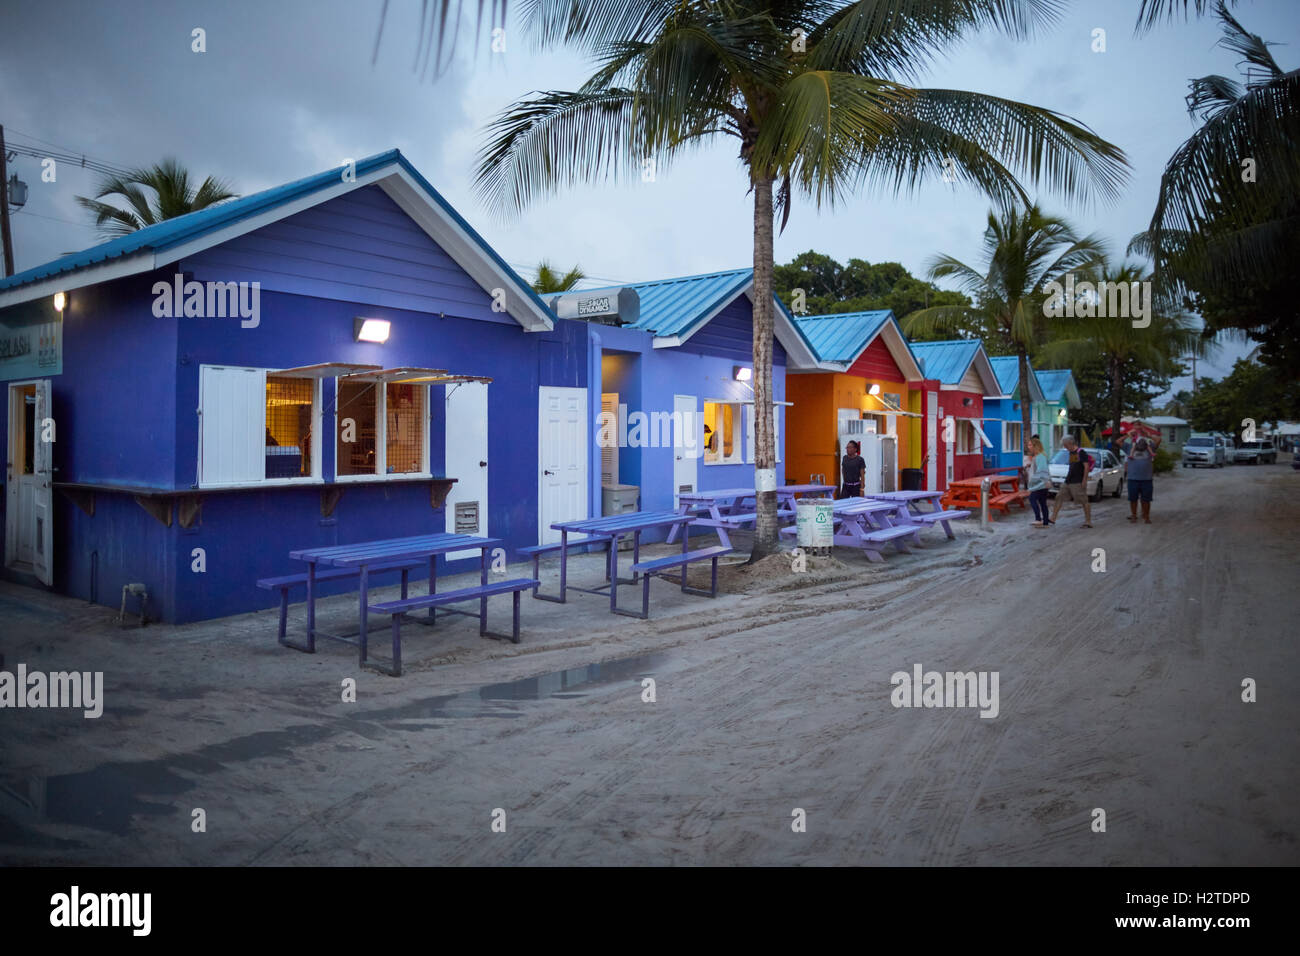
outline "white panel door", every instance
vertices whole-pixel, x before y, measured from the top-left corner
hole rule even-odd
[[[6,560],[10,566],[32,574],[47,585],[52,585],[52,475],[53,441],[58,435],[52,423],[50,380],[39,380],[8,388],[9,442],[7,461]]]
[[[555,522],[588,517],[588,440],[587,391],[581,388],[559,387],[539,387],[539,524],[538,541],[543,544],[559,542],[561,533],[550,526]]]
[[[618,433],[619,393],[601,393],[601,406],[602,416],[606,416],[605,421],[614,423],[613,427],[601,430],[598,435],[603,434],[606,440],[600,445],[601,467],[601,486],[610,486],[619,484],[619,448],[617,440]]]
[[[674,430],[673,496],[673,508],[678,507],[678,494],[697,491],[699,460],[704,450],[703,427],[703,415],[697,410],[698,400],[696,396],[684,395],[674,395],[674,419],[681,425]],[[646,494],[643,488],[643,501]]]
[[[925,459],[925,490],[938,490],[936,482],[936,460],[938,455],[937,432],[937,410],[934,402],[930,400],[927,405],[925,426],[926,430]]]
[[[202,486],[237,484],[265,479],[265,379],[262,370],[205,366],[201,370],[200,413],[200,482]]]
[[[458,480],[452,486],[445,503],[447,533],[466,533],[484,536],[489,535],[488,524],[488,387],[486,383],[470,382],[446,387],[445,403],[445,475]],[[456,560],[478,556],[482,553],[476,549],[447,553],[446,560]]]

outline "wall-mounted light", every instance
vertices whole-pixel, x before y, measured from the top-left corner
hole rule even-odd
[[[881,387],[878,383],[874,383],[869,387],[868,394],[872,396],[876,396],[880,395],[881,391]]]
[[[60,313],[64,310],[66,303],[66,297],[65,293],[60,291],[55,293],[53,297],[53,305],[55,310]]]
[[[745,382],[751,381],[753,377],[753,368],[745,366],[733,366],[733,377],[736,381]]]
[[[390,334],[391,323],[387,320],[357,317],[354,320],[354,339],[359,342],[385,343],[388,339]]]
[[[963,406],[971,406],[973,403],[973,398],[966,396],[968,397],[963,397],[962,402]]]

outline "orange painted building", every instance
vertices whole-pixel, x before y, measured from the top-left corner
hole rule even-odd
[[[819,370],[787,369],[787,428],[785,440],[787,480],[800,482],[818,478],[838,486],[842,443],[851,437],[861,442],[868,467],[866,492],[899,490],[903,485],[903,469],[926,470],[926,450],[924,395],[927,384],[935,391],[937,382],[927,383],[891,311],[879,311],[803,317],[795,320],[821,360]]]

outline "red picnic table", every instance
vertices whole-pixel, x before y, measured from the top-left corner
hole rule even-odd
[[[1028,496],[1028,492],[1019,489],[1019,476],[1015,474],[1007,475],[991,474],[951,481],[940,499],[941,506],[945,508],[979,508],[981,490],[985,482],[989,482],[989,508],[1007,512],[1012,504],[1018,504],[1023,511],[1026,507],[1025,500]]]

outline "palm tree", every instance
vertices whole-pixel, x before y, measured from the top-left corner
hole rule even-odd
[[[532,284],[533,289],[540,294],[563,292],[573,289],[576,284],[586,278],[580,266],[575,266],[566,273],[561,274],[552,267],[548,261],[544,260],[538,264],[536,280]]]
[[[909,335],[930,335],[937,329],[956,327],[972,321],[980,321],[1018,356],[1023,439],[1026,443],[1031,433],[1030,419],[1029,356],[1043,339],[1045,319],[1043,309],[1048,283],[1064,283],[1066,274],[1092,266],[1105,253],[1101,240],[1094,236],[1079,237],[1064,219],[1044,214],[1036,203],[1023,208],[989,212],[984,238],[985,264],[977,269],[949,255],[938,255],[929,262],[930,279],[953,278],[974,303],[971,307],[937,306],[915,312],[903,320],[904,331]]]
[[[1170,375],[1179,374],[1181,356],[1192,354],[1203,358],[1213,346],[1185,311],[1161,308],[1152,304],[1149,325],[1136,324],[1127,317],[1093,314],[1055,320],[1060,323],[1058,336],[1044,346],[1041,354],[1054,365],[1074,365],[1101,356],[1110,382],[1112,405],[1112,436],[1119,437],[1124,406],[1125,370],[1129,362]],[[1152,281],[1144,266],[1126,263],[1115,266],[1103,258],[1089,272],[1085,281],[1099,283],[1103,281],[1127,285]],[[1083,311],[1094,313],[1097,309],[1080,309],[1076,304],[1076,315]],[[1081,304],[1090,292],[1075,301]]]
[[[772,290],[774,211],[788,218],[794,189],[818,205],[835,203],[865,184],[895,193],[914,190],[936,173],[976,186],[1001,204],[1029,200],[1018,178],[1080,198],[1114,198],[1128,168],[1122,152],[1085,127],[1054,111],[983,94],[907,85],[932,58],[968,31],[992,26],[1020,38],[1058,15],[1056,0],[865,0],[853,3],[824,0],[611,0],[583,5],[567,0],[534,0],[523,9],[527,30],[542,43],[568,42],[594,55],[599,68],[577,92],[540,92],[507,108],[493,121],[478,171],[478,189],[501,212],[521,209],[538,196],[576,183],[639,173],[652,161],[659,172],[687,150],[724,135],[737,139],[745,186],[753,193],[753,347],[757,514],[752,561],[777,550],[771,363],[774,316]]]
[[[150,225],[195,211],[237,196],[226,183],[208,176],[196,190],[191,185],[189,172],[175,159],[167,158],[151,167],[138,169],[121,176],[109,176],[101,180],[95,199],[75,196],[75,201],[95,217],[95,224],[104,238],[123,236]],[[126,200],[127,209],[101,201],[109,196],[120,196]]]
[[[1210,75],[1192,80],[1187,101],[1190,114],[1203,123],[1171,157],[1162,176],[1157,204],[1148,229],[1131,240],[1130,251],[1152,257],[1155,263],[1155,279],[1163,297],[1180,302],[1189,294],[1240,301],[1243,289],[1268,288],[1294,266],[1300,223],[1300,165],[1294,146],[1300,139],[1300,71],[1283,72],[1260,37],[1247,32],[1220,1],[1214,8],[1224,32],[1220,45],[1240,55],[1246,65],[1244,85],[1229,77]],[[1279,332],[1294,321],[1291,315],[1228,308],[1217,324],[1238,326],[1261,336]]]

